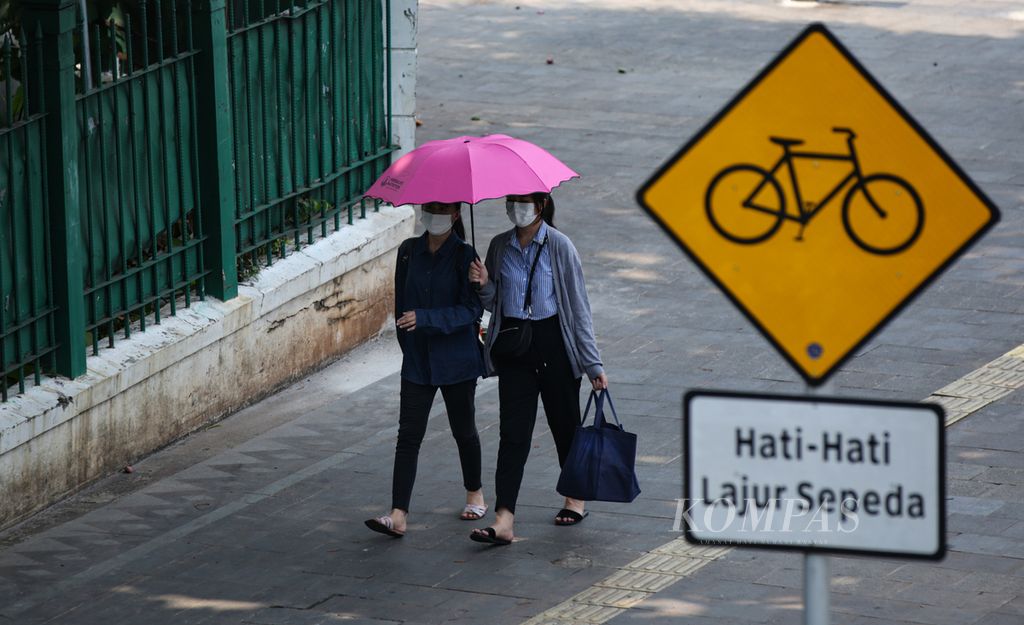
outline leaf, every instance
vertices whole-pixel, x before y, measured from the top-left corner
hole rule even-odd
[[[25,114],[24,108],[25,106],[25,91],[23,85],[19,85],[12,98],[12,115],[15,120],[20,120],[24,118]]]
[[[119,56],[127,54],[127,49],[126,32],[125,28],[126,22],[125,14],[118,4],[112,8],[108,18],[114,25],[114,42]]]

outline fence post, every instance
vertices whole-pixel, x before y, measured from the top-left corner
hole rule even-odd
[[[35,86],[36,93],[43,92],[42,110],[45,114],[45,183],[48,187],[51,264],[54,305],[57,309],[54,322],[57,344],[56,367],[59,374],[73,378],[86,372],[86,347],[84,291],[84,248],[81,233],[81,218],[78,182],[78,151],[79,129],[76,121],[75,62],[73,35],[77,20],[76,0],[25,0],[23,4],[23,25],[28,33],[41,33],[44,53],[42,85]]]
[[[208,272],[205,282],[206,293],[225,301],[237,297],[237,281],[235,222],[236,205],[232,147],[232,134],[230,108],[225,0],[197,0],[192,4],[195,45],[199,52],[196,58],[196,106],[198,143],[200,195],[204,236],[204,261]]]

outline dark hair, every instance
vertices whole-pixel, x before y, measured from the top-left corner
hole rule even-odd
[[[466,241],[466,234],[465,229],[461,215],[461,207],[459,210],[459,218],[453,221],[453,231],[461,240]]]
[[[550,227],[555,228],[554,221],[555,205],[550,194],[545,192],[538,192],[530,195],[535,205],[540,206],[541,210],[541,217]]]
[[[432,205],[447,207],[453,207],[454,210],[459,212],[459,219],[453,220],[453,230],[456,235],[465,242],[466,240],[465,228],[461,217],[461,210],[462,202],[456,202],[447,203],[443,202],[427,202],[421,205],[421,209],[427,206]]]

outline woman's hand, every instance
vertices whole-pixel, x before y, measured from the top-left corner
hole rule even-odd
[[[415,311],[406,311],[397,321],[397,328],[412,331],[416,329],[416,316]]]
[[[594,392],[596,391],[608,388],[608,379],[606,373],[602,373],[595,378],[591,380]]]
[[[477,283],[482,287],[488,283],[488,273],[486,268],[479,258],[473,260],[469,268],[469,281],[472,282]]]

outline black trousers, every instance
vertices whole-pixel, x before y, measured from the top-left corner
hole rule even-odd
[[[425,433],[429,415],[436,392],[440,388],[445,404],[451,429],[457,444],[465,487],[468,492],[481,489],[481,452],[479,439],[475,424],[475,397],[476,379],[450,385],[436,386],[422,385],[401,379],[399,427],[393,474],[392,507],[408,512],[417,470],[418,454]]]
[[[496,476],[496,495],[495,510],[504,508],[514,513],[525,465],[531,446],[538,404],[538,395],[543,402],[548,424],[553,436],[561,467],[568,455],[576,429],[580,422],[579,394],[581,379],[574,376],[565,348],[557,315],[546,319],[533,322],[533,337],[530,351],[522,357],[502,360],[496,363],[499,380],[499,399],[500,437]]]

